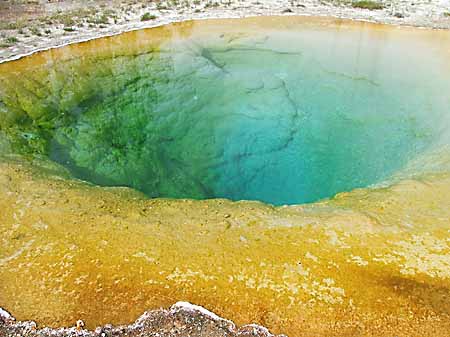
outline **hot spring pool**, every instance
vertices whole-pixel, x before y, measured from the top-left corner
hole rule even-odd
[[[301,26],[293,30],[273,18],[260,26],[251,24],[244,28],[223,27],[219,24],[184,24],[133,33],[49,52],[2,66],[2,87],[0,101],[2,135],[12,151],[44,155],[68,168],[75,177],[101,185],[133,187],[152,197],[208,199],[257,200],[277,205],[311,202],[332,196],[340,192],[379,183],[401,169],[411,160],[434,145],[448,128],[450,118],[448,112],[450,87],[447,40],[440,44],[403,32],[389,34],[383,29],[361,29],[349,26],[330,31],[328,27]]]
[[[69,325],[82,317],[91,328],[99,324],[132,322],[142,311],[184,300],[202,305],[240,324],[253,321],[290,336],[355,334],[355,326],[361,323],[367,331],[419,333],[449,331],[450,227],[450,32],[403,28],[322,18],[267,17],[236,20],[209,20],[173,24],[49,50],[0,65],[0,304],[20,319],[35,319],[50,326]]]

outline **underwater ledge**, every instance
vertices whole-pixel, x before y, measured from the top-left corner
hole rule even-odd
[[[412,164],[397,178],[378,186],[353,190],[316,203],[278,207],[250,201],[149,199],[133,189],[117,187],[101,187],[73,178],[65,168],[44,158],[27,159],[20,156],[4,157],[0,165],[2,255],[0,259],[0,305],[13,312],[18,319],[35,319],[41,326],[72,326],[81,316],[89,329],[108,323],[127,324],[150,308],[167,307],[182,299],[199,304],[241,325],[252,321],[268,327],[275,333],[285,333],[291,336],[361,334],[412,336],[445,336],[450,329],[448,292],[450,275],[449,220],[450,178],[448,148],[441,152]]]

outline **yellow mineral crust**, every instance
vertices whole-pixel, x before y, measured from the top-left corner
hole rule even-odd
[[[275,333],[284,333],[292,336],[447,336],[450,329],[450,206],[450,173],[438,173],[402,180],[387,187],[362,189],[340,194],[328,201],[300,206],[273,207],[256,202],[232,202],[224,200],[195,201],[191,200],[146,199],[143,195],[126,188],[104,188],[68,178],[63,169],[47,161],[28,162],[17,157],[3,159],[0,165],[0,304],[21,320],[34,319],[41,325],[68,326],[82,318],[90,328],[107,323],[130,323],[146,310],[170,305],[181,299],[200,305],[240,324],[253,322],[266,326]]]

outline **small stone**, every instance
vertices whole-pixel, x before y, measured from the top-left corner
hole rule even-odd
[[[84,328],[85,324],[82,320],[78,320],[76,323],[76,330],[79,331],[80,331]]]
[[[14,321],[14,319],[12,315],[8,312],[5,310],[1,308],[0,309],[0,320],[2,320],[6,322],[7,321]]]

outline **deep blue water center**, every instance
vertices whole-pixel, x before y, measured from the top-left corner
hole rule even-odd
[[[448,87],[448,80],[440,75],[440,65],[423,62],[424,54],[409,54],[405,63],[405,49],[421,47],[409,45],[408,39],[388,39],[382,34],[351,30],[337,31],[333,28],[269,29],[232,31],[216,28],[210,32],[169,39],[154,48],[137,53],[119,54],[88,58],[75,58],[59,63],[53,63],[47,75],[51,94],[45,103],[45,110],[57,106],[48,120],[58,126],[45,135],[48,156],[69,168],[75,176],[101,185],[134,187],[152,197],[187,198],[203,199],[219,198],[259,200],[277,205],[307,203],[382,181],[400,169],[432,142],[438,115],[446,110],[446,100],[439,94],[441,86]],[[32,135],[38,131],[26,131]]]

